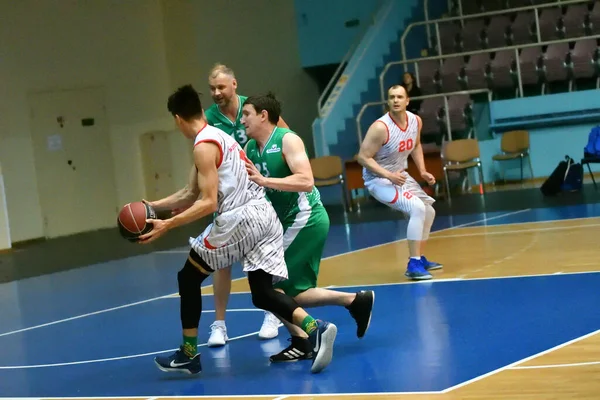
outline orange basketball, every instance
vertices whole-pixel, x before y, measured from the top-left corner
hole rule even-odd
[[[124,205],[119,213],[117,221],[120,233],[122,237],[132,242],[136,242],[139,236],[152,230],[153,226],[145,221],[148,219],[156,219],[156,214],[153,208],[144,202],[139,201]]]

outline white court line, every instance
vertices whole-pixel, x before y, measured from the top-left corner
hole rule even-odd
[[[483,236],[502,235],[524,233],[538,232],[555,231],[575,229],[584,228],[600,227],[600,224],[582,224],[580,225],[562,227],[537,228],[527,229],[519,229],[499,231],[488,231],[472,233],[461,234],[447,235],[436,235],[432,234],[429,239],[440,239],[451,238],[464,237]],[[501,224],[496,226],[502,226]]]
[[[307,397],[311,398],[316,397],[327,397],[365,396],[369,397],[384,396],[418,395],[429,395],[442,394],[442,391],[424,391],[420,392],[377,392],[355,393],[323,393],[303,394],[299,394],[271,395],[268,397],[279,396],[273,400],[284,399],[290,397],[298,397],[303,398]],[[245,398],[253,398],[266,397],[263,395],[248,395],[244,396],[239,396]],[[214,396],[203,396],[195,398],[200,398],[204,397],[211,398]],[[227,398],[237,396],[223,396]]]
[[[34,326],[3,333],[0,336],[1,337],[14,334],[32,330],[53,325],[83,318],[104,313],[134,306],[158,300],[163,299],[169,298],[179,293],[170,294],[136,302],[114,307],[97,311],[76,316],[55,321]],[[245,279],[245,277],[237,278],[231,280],[234,281]],[[209,287],[208,285],[203,287]]]
[[[492,217],[488,218],[486,217],[482,219],[458,225],[440,229],[430,233],[432,234],[445,231],[457,229],[480,223],[489,221],[513,215],[525,212],[531,211],[531,208],[521,210],[502,214]],[[401,239],[395,240],[388,242],[355,250],[350,251],[327,257],[323,258],[322,260],[330,259],[367,250],[384,246],[395,243],[406,241],[406,237]]]
[[[167,295],[157,297],[141,301],[120,306],[85,314],[60,320],[17,330],[0,334],[0,337],[22,332],[40,328],[86,317],[103,313],[129,307],[165,298],[176,297],[177,293],[172,293]],[[529,208],[522,210],[508,213],[463,224],[438,230],[437,232],[460,228],[465,226],[500,218],[532,210]],[[322,260],[333,258],[339,256],[362,251],[369,249],[378,247],[392,243],[399,242],[406,240],[405,238],[398,240],[356,250],[324,258]],[[231,281],[238,281],[236,280],[246,279],[245,275],[244,277],[236,278]]]
[[[12,366],[0,366],[0,370],[11,369],[26,369],[52,367],[67,366],[102,362],[113,361],[136,358],[164,353],[178,350],[178,348],[164,350],[116,357],[78,361],[67,362],[47,364]],[[226,312],[265,312],[260,309],[253,308],[251,309],[230,309]],[[259,333],[258,331],[230,338],[229,341],[237,340],[255,335]],[[203,347],[207,345],[207,343],[198,344],[198,347]],[[203,312],[216,312],[213,310],[207,310]]]
[[[514,370],[537,369],[559,368],[570,367],[574,367],[594,365],[600,365],[600,361],[594,361],[592,362],[582,362],[578,363],[560,364],[541,365],[531,366],[519,366],[511,367],[510,369]]]
[[[551,219],[535,221],[529,221],[517,222],[505,223],[498,225],[488,225],[473,227],[469,227],[466,229],[487,228],[499,226],[508,226],[528,224],[547,224],[565,221],[591,220],[600,219],[600,216],[596,216],[592,217],[583,217],[569,218]]]
[[[114,307],[80,315],[55,321],[34,326],[3,333],[0,336],[1,337],[23,332],[44,327],[66,322],[86,317],[117,310],[142,304],[150,302],[161,299],[170,297],[172,295],[165,295],[145,300]]]
[[[572,344],[580,341],[597,334],[600,332],[600,329],[590,333],[566,342],[528,357],[517,361],[482,375],[472,379],[451,387],[444,390],[440,393],[447,393],[457,389],[488,377],[496,374],[505,370],[510,369],[517,365],[536,358]]]
[[[60,366],[81,364],[110,361],[147,356],[177,350],[175,349],[168,349],[161,351],[125,356],[101,359],[62,363],[22,366],[0,366],[0,369],[14,369],[35,368]],[[0,337],[12,334],[68,321],[136,305],[174,296],[171,294],[104,310],[99,311],[45,324],[6,333],[0,335]],[[339,286],[328,286],[331,288],[340,288],[382,286],[409,284],[427,284],[458,281],[463,281],[466,279],[454,278],[448,279],[438,279],[434,281],[422,282],[411,282],[411,281],[392,283]],[[527,209],[500,215],[487,219],[475,221],[447,228],[437,231],[451,230],[489,220],[531,210]],[[520,278],[546,276],[551,276],[554,274],[539,274],[535,275],[523,275],[500,277],[478,278],[472,278],[467,280],[482,280],[499,279]],[[259,331],[229,339],[236,340],[257,334]],[[576,272],[572,273],[562,274],[562,276],[576,274],[595,273],[593,272]],[[262,311],[255,309],[239,309],[227,311]],[[411,394],[406,391],[397,393],[385,393],[388,394]],[[427,392],[414,392],[413,394],[426,394]],[[368,249],[368,248],[351,251],[356,252]],[[203,312],[214,312],[214,310],[207,310]],[[393,242],[399,242],[406,239],[401,239]],[[382,244],[371,247],[378,247],[386,244]],[[245,279],[245,277],[234,279],[236,280]],[[429,392],[433,394],[442,392]],[[205,346],[205,343],[198,346]],[[364,394],[369,396],[369,393]],[[528,359],[520,361],[523,362]]]
[[[470,222],[437,230],[431,233],[432,235],[436,233],[451,230],[457,229],[470,226],[479,223],[485,222],[521,213],[531,211],[531,208],[530,208],[520,210],[506,213],[495,216],[489,218],[485,217],[485,218]],[[322,258],[322,261],[325,260],[347,255],[367,250],[384,246],[389,244],[401,242],[406,240],[406,238],[403,238],[379,244],[355,250],[353,250],[330,256]],[[160,251],[156,253],[162,252],[177,253],[188,253],[190,250],[169,250],[165,251]]]
[[[391,286],[396,285],[429,285],[438,283],[457,282],[475,281],[484,280],[516,279],[527,278],[562,276],[586,274],[598,274],[600,271],[580,271],[578,272],[554,273],[549,273],[525,275],[519,275],[503,276],[491,277],[461,278],[460,277],[454,278],[438,279],[423,281],[410,281],[394,282],[353,285],[345,285],[341,286],[331,285],[326,288],[337,289],[349,288],[366,287]]]
[[[538,235],[533,235],[530,239],[530,243],[521,247],[521,249],[512,252],[507,255],[479,268],[465,273],[459,276],[460,278],[464,278],[471,274],[481,272],[490,268],[491,267],[496,267],[505,262],[513,259],[520,256],[520,255],[529,250],[538,243],[539,239]]]
[[[151,397],[157,399],[202,399],[206,398],[231,399],[254,399],[264,398],[273,399],[276,395],[283,399],[290,397],[310,397],[308,398],[332,396],[338,397],[355,396],[367,396],[369,397],[384,396],[419,395],[430,395],[441,394],[444,392],[438,391],[424,391],[420,392],[377,392],[355,393],[326,393],[304,394],[268,394],[246,395],[179,395]],[[77,396],[76,399],[93,400],[117,400],[121,399],[142,400],[150,400],[151,398],[144,396],[118,396],[96,397],[89,397]],[[47,400],[51,399],[68,400],[74,397],[54,397],[44,398],[16,397],[6,398],[0,397],[0,399],[21,400]]]

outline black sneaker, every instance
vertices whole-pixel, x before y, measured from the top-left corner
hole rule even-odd
[[[312,359],[314,356],[311,344],[309,340],[310,339],[293,336],[287,341],[291,341],[291,345],[277,354],[270,356],[269,360],[274,363],[285,362],[294,362],[300,360],[305,360]]]
[[[182,346],[181,348],[169,356],[157,356],[154,360],[159,369],[165,372],[183,372],[189,374],[198,374],[202,370],[200,358],[200,353],[197,353],[194,357],[190,357],[185,354]]]
[[[370,323],[375,296],[373,291],[369,290],[370,291],[362,291],[358,292],[354,300],[347,308],[357,324],[357,337],[362,338],[369,327]]]

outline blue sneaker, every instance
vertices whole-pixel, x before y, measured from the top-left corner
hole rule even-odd
[[[421,260],[417,259],[410,258],[408,263],[406,273],[405,271],[405,276],[414,280],[427,280],[432,279],[432,275],[426,270]]]
[[[312,345],[314,357],[312,361],[311,372],[314,373],[319,373],[330,364],[333,356],[333,346],[337,333],[337,327],[332,323],[319,320],[316,320],[318,328],[309,335],[309,339]]]
[[[157,357],[154,360],[160,370],[167,372],[181,372],[189,374],[196,374],[200,373],[202,369],[200,359],[200,352],[191,358],[185,354],[181,346],[176,352],[169,356]]]
[[[426,257],[422,255],[421,258],[421,262],[423,263],[424,267],[427,271],[434,270],[442,269],[443,267],[443,265],[439,263],[430,261],[426,259]]]

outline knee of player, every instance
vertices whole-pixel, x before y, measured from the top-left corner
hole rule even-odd
[[[204,280],[208,277],[211,271],[205,271],[209,268],[201,259],[197,258],[205,265],[205,269],[196,261],[191,258],[193,257],[188,257],[188,259],[181,270],[178,272],[177,277],[180,294],[181,296],[181,292],[192,293],[199,292],[199,288]],[[205,272],[201,271],[201,267]]]
[[[436,213],[435,209],[433,208],[431,204],[427,204],[426,207],[426,212],[428,216],[428,217],[433,218],[435,217]]]
[[[426,213],[426,208],[425,204],[421,201],[420,200],[418,201],[413,201],[413,203],[410,212],[410,216],[413,217],[424,218]]]
[[[252,294],[252,302],[253,304],[256,308],[266,310],[269,306],[269,294],[262,291],[253,291]]]

